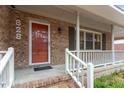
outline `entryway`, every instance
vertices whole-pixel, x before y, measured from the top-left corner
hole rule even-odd
[[[40,82],[42,85],[42,82],[46,82],[50,83],[48,82],[51,81],[52,84],[53,81],[50,80],[52,80],[54,80],[54,82],[59,82],[57,81],[59,80],[63,80],[70,79],[70,78],[69,76],[65,74],[65,66],[64,64],[62,65],[52,65],[53,69],[47,70],[34,71],[33,67],[31,67],[20,69],[16,69],[15,72],[15,86],[18,87],[22,87],[20,88],[25,87],[34,87],[32,86],[37,87],[39,87],[40,85],[37,86],[37,84],[34,84],[37,83],[39,84]],[[26,84],[30,83],[29,85]],[[33,82],[34,82],[33,85],[32,82]]]
[[[50,24],[46,23],[39,22],[35,21],[30,21],[29,24],[29,63],[30,65],[43,64],[49,64],[50,62]]]

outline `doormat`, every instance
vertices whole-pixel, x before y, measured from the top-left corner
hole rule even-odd
[[[46,70],[51,69],[53,68],[50,66],[45,66],[43,67],[38,67],[34,68],[34,71]]]

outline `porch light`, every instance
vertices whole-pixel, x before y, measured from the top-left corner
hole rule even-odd
[[[15,9],[16,7],[14,5],[10,5],[11,8]]]
[[[58,27],[58,32],[61,33],[62,31],[61,27]]]

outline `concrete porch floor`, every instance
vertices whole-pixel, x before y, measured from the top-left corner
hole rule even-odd
[[[64,64],[62,65],[52,65],[54,66],[51,65],[53,69],[46,70],[34,71],[33,67],[26,68],[20,69],[15,69],[15,84],[21,84],[27,82],[38,80],[41,79],[39,80],[44,79],[51,77],[63,75],[65,75],[65,65]]]
[[[69,75],[65,74],[65,65],[56,65],[51,67],[53,67],[53,69],[46,70],[34,71],[33,67],[22,69],[16,69],[15,72],[15,85],[17,84],[16,88],[27,88],[31,87],[30,88],[34,87],[38,88],[36,87],[60,87],[64,88],[67,87],[72,88],[70,87],[76,88],[77,86],[75,82],[73,81]],[[124,63],[120,63],[120,64],[109,65],[101,67],[95,68],[94,69],[94,79],[100,77],[104,75],[106,75],[110,74],[115,71],[124,70]],[[86,71],[83,72],[85,72],[84,75],[84,82],[86,82]]]

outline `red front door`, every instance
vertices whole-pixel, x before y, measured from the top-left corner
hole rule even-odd
[[[32,22],[32,63],[47,63],[48,61],[48,25],[41,24]]]

